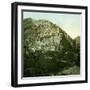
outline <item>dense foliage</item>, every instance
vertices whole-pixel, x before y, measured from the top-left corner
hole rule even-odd
[[[74,40],[65,32],[58,26],[47,20],[33,20],[32,18],[28,18],[23,20],[24,36],[24,65],[23,76],[26,77],[43,76],[59,75],[63,75],[78,74],[80,73],[80,37],[75,38]]]

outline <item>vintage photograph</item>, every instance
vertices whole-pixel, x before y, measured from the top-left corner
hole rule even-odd
[[[87,55],[87,23],[88,17],[87,19],[88,11],[88,7],[86,6],[63,5],[55,4],[35,3],[16,2],[15,2],[11,4],[11,32],[12,36],[11,37],[11,57],[11,85],[14,87],[32,86],[49,85],[63,84],[80,83],[87,83],[88,81],[87,72],[88,74],[87,66],[88,68]]]
[[[22,13],[22,28],[23,32],[24,32],[22,37],[24,39],[22,43],[23,45],[23,77],[30,77],[49,76],[56,76],[73,75],[80,75],[80,27],[81,27],[80,23],[81,17],[81,13],[76,13],[58,12],[51,12],[37,11],[23,10]]]

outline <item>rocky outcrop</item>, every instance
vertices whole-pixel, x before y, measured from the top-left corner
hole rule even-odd
[[[74,65],[76,65],[76,58],[77,60],[76,50],[77,40],[73,40],[67,33],[58,26],[47,20],[33,20],[32,18],[28,18],[23,21],[24,31],[24,62],[24,76],[39,76],[58,75],[58,73],[73,66]],[[80,42],[79,40],[78,42]]]

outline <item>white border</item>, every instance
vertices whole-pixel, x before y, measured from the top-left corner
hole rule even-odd
[[[71,81],[74,81],[85,80],[85,43],[84,45],[85,41],[85,10],[81,9],[73,9],[59,8],[44,7],[29,6],[18,6],[18,57],[19,55],[18,60],[18,84],[25,84],[40,83],[55,82]],[[73,12],[78,12],[82,13],[81,16],[81,28],[80,32],[81,36],[81,53],[80,51],[81,55],[80,70],[80,72],[81,70],[80,75],[75,75],[61,76],[57,76],[43,77],[37,77],[25,78],[21,79],[21,11],[22,9],[31,10],[43,10],[48,11],[46,10],[53,11],[58,11]]]

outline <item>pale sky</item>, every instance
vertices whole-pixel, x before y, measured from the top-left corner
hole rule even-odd
[[[61,13],[52,13],[38,12],[24,11],[23,14],[23,18],[31,18],[36,20],[43,19],[48,20],[55,24],[56,24],[61,27],[64,31],[70,35],[70,37],[74,39],[75,37],[80,36],[80,21],[81,15],[79,14],[75,14]]]

